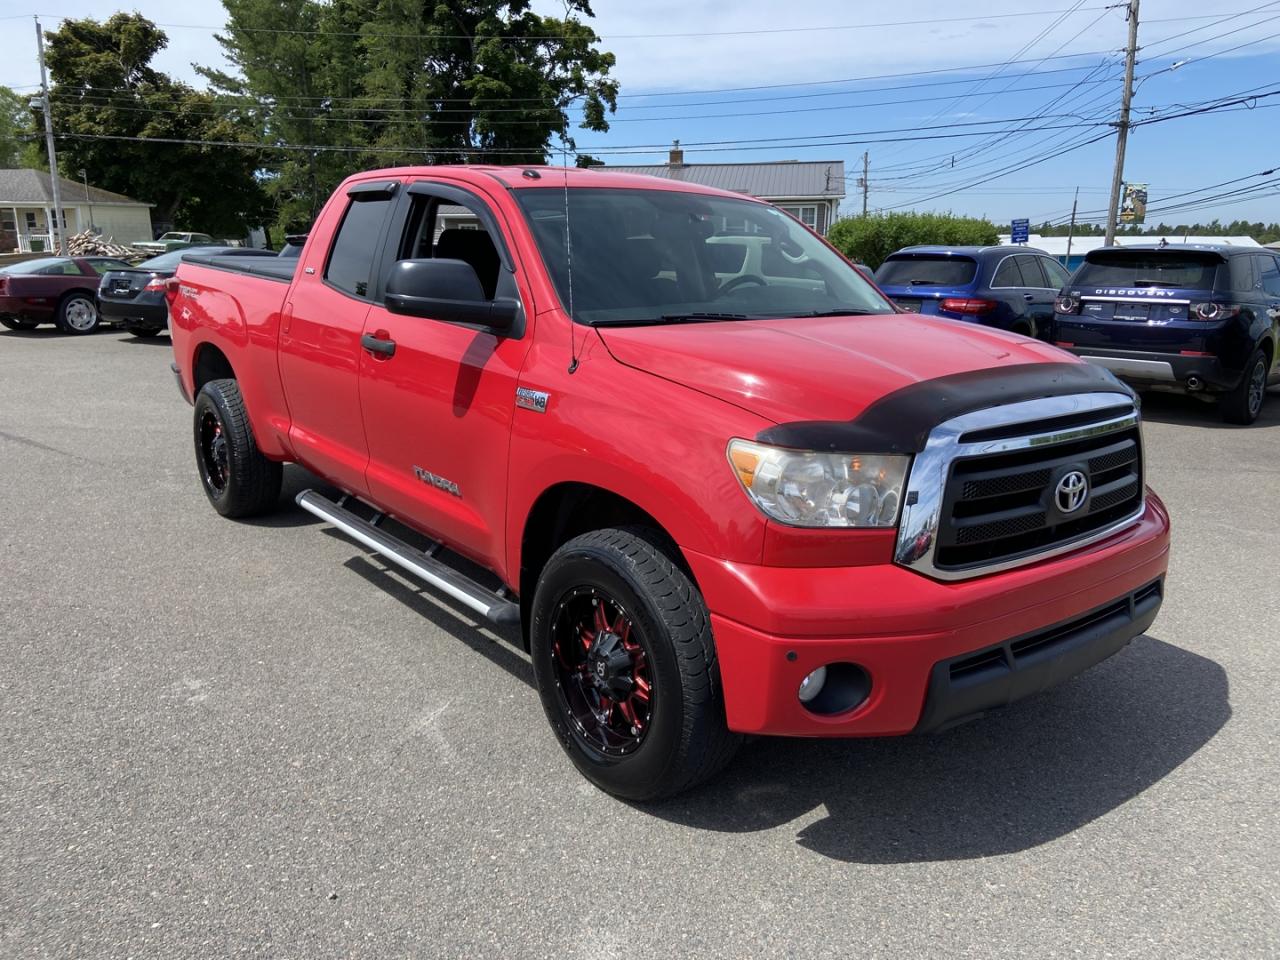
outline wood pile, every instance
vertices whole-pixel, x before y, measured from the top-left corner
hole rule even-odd
[[[133,250],[130,246],[116,243],[113,237],[103,238],[94,234],[90,231],[85,231],[69,237],[67,243],[69,255],[74,257],[95,256],[108,256],[120,258],[130,258],[138,256],[137,251]]]

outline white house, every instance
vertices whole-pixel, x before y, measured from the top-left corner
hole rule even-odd
[[[48,172],[30,169],[0,169],[0,252],[38,252],[52,250],[51,226],[53,222],[52,178]],[[91,186],[59,177],[59,185],[62,214],[59,225],[70,235],[90,229],[124,244],[152,239],[151,210],[153,205]]]
[[[840,202],[845,196],[845,168],[842,160],[749,162],[741,163],[686,163],[677,141],[666,164],[648,165],[602,165],[600,169],[615,172],[640,174],[693,183],[745,194],[767,201],[789,213],[823,236],[837,217]]]

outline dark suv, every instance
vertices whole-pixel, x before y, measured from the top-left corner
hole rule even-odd
[[[1066,269],[1042,250],[1021,246],[974,247],[912,246],[891,254],[874,274],[877,284],[898,306],[910,312],[940,316],[982,324],[1046,339],[1052,326],[1054,298],[1070,276]]]
[[[1055,342],[1094,363],[1104,366],[1139,388],[1181,392],[1220,402],[1223,415],[1228,422],[1247,424],[1257,419],[1270,383],[1280,382],[1280,366],[1276,362],[1276,345],[1280,340],[1280,258],[1263,248],[1196,245],[1104,247],[1090,252],[1057,299]]]

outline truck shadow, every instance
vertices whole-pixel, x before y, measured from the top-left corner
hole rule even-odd
[[[1223,429],[1240,429],[1255,430],[1270,427],[1280,427],[1280,387],[1270,387],[1261,412],[1254,424],[1244,427],[1223,422],[1218,403],[1210,403],[1188,396],[1152,391],[1143,393],[1141,398],[1143,420],[1185,426],[1219,427]]]
[[[845,741],[759,739],[745,746],[729,769],[701,790],[646,809],[651,815],[697,829],[742,833],[774,829],[820,809],[824,814],[800,827],[795,841],[815,853],[840,861],[874,864],[974,859],[1018,852],[1058,839],[1109,813],[1160,781],[1210,741],[1231,716],[1226,672],[1216,662],[1150,637],[1141,637],[1113,659],[1060,688],[973,723],[934,736]]]

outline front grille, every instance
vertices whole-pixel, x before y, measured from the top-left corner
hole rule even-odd
[[[1110,430],[1057,443],[1046,442],[1011,451],[958,457],[951,465],[943,497],[933,564],[940,570],[958,571],[1001,563],[1058,548],[1112,526],[1139,511],[1143,496],[1141,437],[1136,423],[1119,430]],[[1088,477],[1088,496],[1082,506],[1071,512],[1064,511],[1055,495],[1060,479],[1076,470]],[[1033,422],[1018,425],[1021,436],[1046,436],[1045,424]]]

